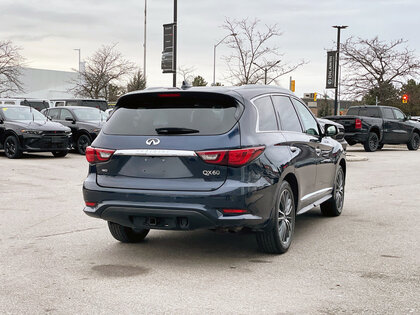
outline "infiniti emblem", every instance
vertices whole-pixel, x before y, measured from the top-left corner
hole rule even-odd
[[[153,145],[158,145],[160,142],[161,141],[157,138],[150,138],[146,140],[146,144],[150,146]]]

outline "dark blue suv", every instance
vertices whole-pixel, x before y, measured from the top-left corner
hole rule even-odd
[[[327,216],[340,216],[343,207],[346,166],[345,156],[341,145],[330,137],[337,134],[336,126],[326,124],[323,130],[305,104],[288,90],[269,86],[244,86],[238,87],[171,89],[148,90],[129,93],[119,99],[111,116],[96,139],[86,151],[86,158],[90,164],[88,176],[82,186],[86,206],[83,211],[88,215],[106,220],[113,237],[122,242],[139,242],[145,238],[150,229],[173,230],[190,230],[200,228],[237,231],[244,228],[255,231],[260,250],[270,253],[284,253],[290,246],[294,231],[296,214],[300,214],[320,205],[322,213]]]

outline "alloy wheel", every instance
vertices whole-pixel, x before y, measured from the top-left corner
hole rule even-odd
[[[16,145],[12,138],[8,138],[5,144],[5,152],[7,156],[13,156],[16,152]]]
[[[376,135],[372,136],[371,136],[369,140],[369,145],[372,151],[376,150],[378,146],[378,139]]]
[[[335,183],[335,200],[337,209],[341,212],[343,206],[344,200],[344,175],[342,170],[340,169],[337,174],[337,175]]]
[[[278,212],[278,231],[280,240],[283,246],[286,247],[289,245],[293,232],[293,210],[294,212],[293,198],[292,194],[288,190],[284,189],[280,197],[280,202]]]
[[[85,135],[81,135],[77,142],[77,144],[79,153],[84,154],[85,154],[86,149],[90,144],[89,138]]]

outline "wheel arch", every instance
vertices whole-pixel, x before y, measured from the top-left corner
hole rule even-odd
[[[376,126],[372,126],[369,131],[369,133],[372,132],[376,133],[378,137],[378,140],[381,141],[382,139],[382,132],[379,127],[375,125]]]
[[[297,179],[294,173],[288,173],[284,178],[283,180],[288,182],[292,189],[293,194],[295,203],[296,210],[298,209],[299,195],[299,187]]]

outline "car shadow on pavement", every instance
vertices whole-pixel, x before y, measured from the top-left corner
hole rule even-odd
[[[162,265],[162,264],[182,266],[213,266],[223,264],[234,269],[237,263],[245,261],[259,263],[271,263],[272,259],[279,256],[259,253],[254,233],[250,232],[226,233],[203,230],[195,231],[155,231],[151,230],[144,242],[137,244],[123,244],[116,241],[108,243],[91,253],[93,261],[111,262],[113,266],[118,265],[135,265],[140,264],[150,266]],[[328,221],[320,214],[320,210],[318,208],[297,217],[295,235],[292,246],[289,251],[293,252],[294,248],[312,239]],[[89,256],[84,258],[89,261]]]

